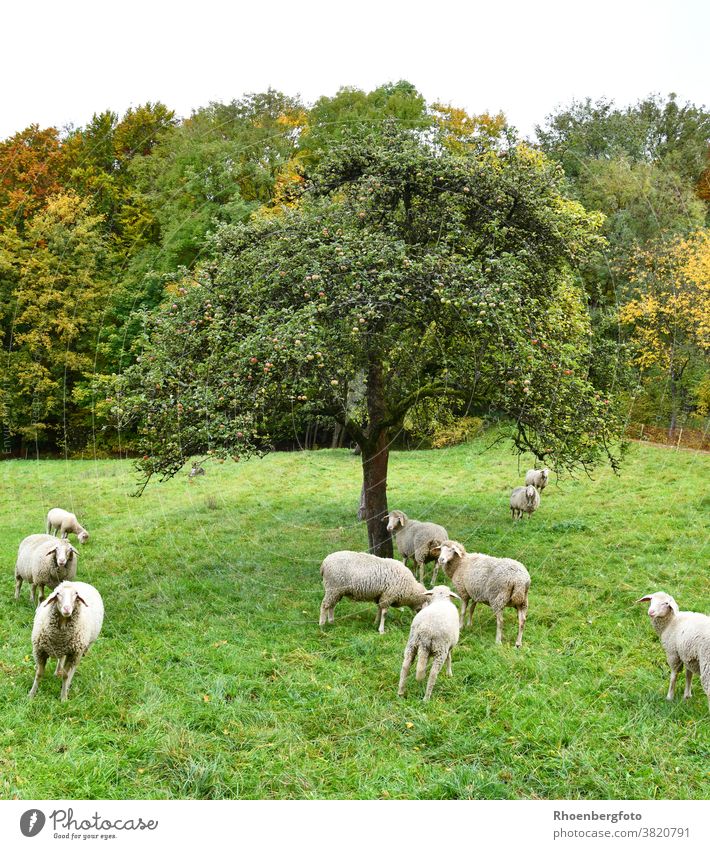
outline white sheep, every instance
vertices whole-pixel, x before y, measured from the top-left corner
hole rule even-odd
[[[417,654],[416,680],[421,681],[425,676],[428,659],[432,659],[431,667],[424,697],[425,702],[429,700],[441,667],[446,663],[447,675],[452,676],[452,651],[459,639],[459,613],[454,603],[450,602],[451,597],[460,598],[445,585],[439,585],[434,587],[426,593],[430,600],[429,604],[416,614],[411,625],[409,638],[405,649],[399,682],[398,695],[405,696],[406,681],[412,661]]]
[[[76,575],[78,551],[65,539],[59,539],[47,534],[33,534],[22,540],[19,547],[15,570],[15,599],[19,599],[21,587],[24,580],[29,583],[32,603],[40,603],[44,597],[45,586],[53,590],[61,581],[73,579]],[[39,599],[36,598],[36,588],[39,588]]]
[[[413,558],[419,569],[419,581],[424,583],[424,563],[436,559],[431,553],[431,547],[447,539],[449,535],[445,528],[437,524],[410,519],[401,511],[395,510],[389,512],[382,521],[388,521],[387,528],[388,532],[394,533],[398,549],[406,566],[409,558]],[[432,586],[436,581],[439,567],[435,565],[432,577]]]
[[[65,581],[58,585],[45,602],[38,607],[35,613],[32,635],[33,654],[36,666],[36,673],[29,697],[35,697],[48,657],[57,657],[55,674],[63,679],[60,699],[66,701],[74,674],[82,658],[100,634],[104,616],[103,602],[99,593],[92,585],[82,582]]]
[[[691,685],[693,674],[698,674],[710,708],[710,616],[695,612],[681,611],[673,597],[664,592],[657,592],[640,598],[638,602],[650,602],[648,614],[664,649],[671,672],[667,700],[673,700],[677,676],[685,666],[685,688],[683,697],[687,699],[691,697]]]
[[[523,514],[527,514],[529,519],[531,514],[537,510],[540,505],[540,494],[533,484],[514,488],[510,497],[510,506],[512,518],[515,520],[521,518]]]
[[[48,511],[46,519],[46,530],[47,534],[53,534],[57,533],[61,538],[66,539],[70,533],[77,535],[79,542],[83,544],[89,539],[89,534],[78,522],[76,515],[60,508],[53,508]]]
[[[547,485],[549,476],[549,470],[547,468],[540,470],[532,469],[527,472],[525,479],[525,485],[533,485],[541,494]]]
[[[508,606],[515,608],[518,614],[518,633],[515,646],[520,649],[528,608],[528,594],[531,581],[530,576],[524,565],[514,559],[498,558],[478,553],[467,553],[463,544],[448,540],[437,548],[438,562],[452,582],[462,601],[460,624],[463,629],[466,612],[468,607],[470,625],[477,602],[489,605],[496,615],[496,644],[502,642],[504,608]]]
[[[327,555],[320,568],[325,591],[320,610],[319,625],[334,621],[334,607],[344,596],[356,600],[374,601],[379,606],[375,622],[380,633],[384,633],[385,617],[390,606],[407,606],[417,611],[426,603],[426,588],[416,580],[411,571],[397,560],[378,557],[368,553],[348,551],[340,551]]]

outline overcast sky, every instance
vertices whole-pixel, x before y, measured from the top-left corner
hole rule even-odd
[[[710,4],[701,0],[587,0],[477,1],[330,0],[252,0],[245,2],[134,0],[108,3],[103,0],[35,0],[31,3],[2,4],[0,139],[36,122],[43,126],[82,125],[96,112],[109,108],[120,113],[147,100],[161,100],[182,116],[212,100],[227,101],[271,86],[310,102],[345,85],[371,89],[384,82],[407,78],[430,100],[438,99],[465,107],[468,111],[501,111],[526,134],[551,111],[574,98],[606,96],[627,104],[651,92],[677,92],[681,98],[708,105]]]

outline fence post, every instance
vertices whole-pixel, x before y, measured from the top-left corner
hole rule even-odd
[[[680,445],[682,437],[683,429],[682,427],[680,430],[680,431],[676,447],[676,450],[679,450]]]

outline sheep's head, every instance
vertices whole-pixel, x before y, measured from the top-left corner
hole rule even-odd
[[[50,554],[54,554],[57,567],[61,568],[65,567],[72,556],[77,554],[76,549],[66,540],[58,540],[57,543],[50,548],[47,553]]]
[[[81,544],[84,544],[89,538],[89,534],[86,530],[82,530],[78,535],[78,539]]]
[[[430,547],[430,554],[437,558],[438,565],[446,570],[447,565],[456,559],[464,556],[466,552],[462,544],[455,541],[448,540]]]
[[[72,617],[79,604],[89,607],[82,597],[81,597],[75,584],[71,582],[66,581],[59,584],[45,602],[45,606],[55,605],[61,617],[67,619]]]
[[[525,495],[527,504],[532,506],[535,503],[537,491],[533,485],[527,485],[525,489]]]
[[[387,514],[382,521],[387,521],[387,531],[391,533],[395,531],[400,527],[403,528],[407,520],[406,514],[401,511],[394,510]]]
[[[541,477],[543,484],[547,484],[549,476],[549,469],[546,468],[541,470]]]
[[[652,619],[661,619],[672,613],[675,614],[679,612],[679,608],[674,598],[670,595],[664,592],[657,592],[638,599],[636,603],[646,602],[650,602],[648,614]]]
[[[455,593],[446,585],[437,585],[425,591],[425,595],[427,596],[430,603],[443,600],[448,600],[451,598],[456,598],[460,600],[460,596]]]

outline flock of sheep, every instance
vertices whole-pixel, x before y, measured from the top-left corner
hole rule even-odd
[[[75,515],[59,508],[53,508],[47,514],[46,533],[29,535],[20,543],[15,570],[15,599],[19,599],[23,582],[29,583],[32,602],[37,604],[32,632],[32,641],[36,672],[29,696],[34,698],[49,657],[57,658],[56,675],[62,679],[61,700],[65,702],[75,672],[81,659],[98,637],[103,623],[104,607],[100,594],[92,585],[76,581],[78,552],[68,541],[69,533],[75,534],[83,545],[90,535],[78,522]],[[53,590],[45,600],[45,587]]]
[[[334,622],[334,608],[343,597],[377,603],[376,625],[383,634],[388,608],[406,606],[415,611],[402,663],[398,693],[404,695],[410,666],[417,657],[416,680],[424,679],[428,662],[432,661],[424,699],[429,699],[443,664],[452,675],[452,653],[468,615],[469,626],[477,603],[487,604],[497,616],[496,643],[502,643],[504,608],[514,607],[518,618],[516,649],[522,645],[531,579],[526,567],[517,560],[467,552],[461,543],[451,540],[443,525],[409,519],[405,513],[394,509],[383,518],[404,562],[363,552],[339,551],[327,556],[320,566],[324,589],[319,625]],[[78,664],[100,634],[104,615],[103,600],[92,585],[75,581],[78,553],[67,538],[74,533],[82,544],[90,537],[73,514],[56,507],[47,513],[46,533],[29,535],[20,543],[15,570],[15,599],[19,599],[23,582],[29,583],[32,602],[36,604],[32,636],[36,672],[29,696],[35,696],[49,657],[57,658],[56,675],[62,679],[61,699],[65,701]],[[680,610],[672,596],[657,591],[638,600],[650,603],[648,614],[663,646],[671,672],[668,700],[673,698],[677,676],[685,668],[685,698],[690,698],[693,673],[699,675],[710,706],[710,616]],[[533,513],[540,506],[540,494],[548,483],[549,470],[529,470],[524,486],[513,489],[509,503],[514,520]],[[424,566],[434,560],[431,590],[424,586]],[[454,587],[435,583],[441,568]],[[451,598],[460,600],[459,611]],[[411,558],[414,572],[406,565]],[[52,591],[45,599],[45,588]]]
[[[497,616],[496,643],[502,643],[504,608],[513,606],[518,616],[517,648],[521,648],[528,607],[528,597],[531,579],[526,567],[517,560],[467,552],[461,543],[450,540],[448,532],[442,525],[409,519],[405,513],[395,510],[385,516],[388,532],[393,533],[403,562],[362,552],[342,551],[327,555],[320,568],[324,589],[319,622],[321,626],[334,621],[334,609],[340,598],[375,601],[378,608],[375,623],[382,634],[388,609],[393,606],[408,606],[415,611],[400,673],[398,694],[403,697],[411,664],[417,657],[416,680],[423,680],[430,660],[432,662],[423,700],[429,700],[441,668],[445,663],[448,676],[452,674],[452,653],[468,615],[470,626],[476,604],[487,604]],[[685,698],[690,698],[692,675],[698,674],[710,705],[710,617],[699,613],[680,611],[674,599],[665,592],[644,596],[639,602],[650,602],[649,616],[665,650],[671,673],[668,700],[673,698],[677,675],[684,667],[686,674]],[[524,486],[515,488],[509,498],[513,520],[533,513],[540,505],[540,495],[548,483],[549,470],[528,470]],[[424,587],[424,564],[433,560],[432,589]],[[455,589],[435,584],[440,567]],[[406,566],[411,558],[419,579]],[[459,612],[451,598],[457,598],[461,604]]]

